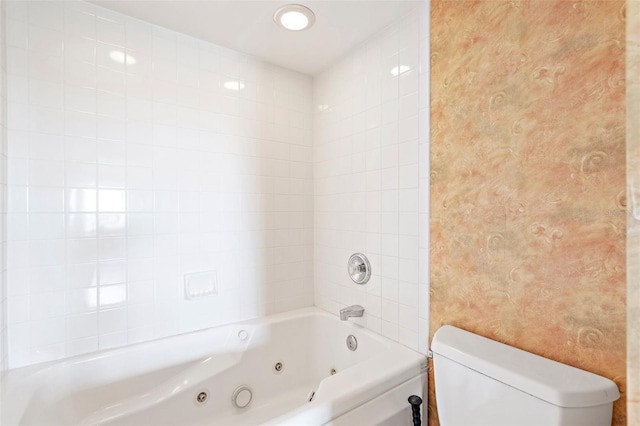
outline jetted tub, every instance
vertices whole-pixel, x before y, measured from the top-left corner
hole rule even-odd
[[[319,425],[412,425],[410,406],[406,400],[411,394],[426,395],[426,357],[350,322],[344,322],[318,308],[309,308],[260,319],[218,327],[132,346],[9,371],[2,378],[2,425],[256,425],[260,424]],[[345,343],[349,335],[356,336],[357,348],[352,352]]]

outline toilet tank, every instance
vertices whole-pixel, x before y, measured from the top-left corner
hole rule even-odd
[[[502,425],[507,426],[525,425],[538,426],[571,425],[580,426],[611,425],[613,401],[620,397],[616,384],[608,379],[477,335],[446,324],[436,331],[432,343],[436,401],[439,420],[442,426]]]

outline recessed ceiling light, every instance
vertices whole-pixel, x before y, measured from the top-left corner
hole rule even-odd
[[[315,15],[310,9],[302,5],[296,4],[290,4],[277,9],[274,15],[274,21],[283,28],[293,31],[301,31],[309,28],[315,23]]]

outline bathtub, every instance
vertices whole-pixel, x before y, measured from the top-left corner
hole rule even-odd
[[[192,333],[9,371],[4,374],[2,382],[2,425],[286,425],[412,425],[410,407],[406,399],[413,394],[426,395],[426,357],[350,322],[344,322],[318,308],[308,308],[250,321],[217,327]],[[349,334],[355,337],[357,348],[351,351],[345,342]]]

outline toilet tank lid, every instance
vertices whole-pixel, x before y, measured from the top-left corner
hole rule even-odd
[[[587,407],[605,404],[617,400],[620,395],[616,384],[607,378],[539,356],[446,324],[437,330],[432,341],[432,351],[437,362],[436,355],[442,356],[492,378],[557,406],[564,407]],[[436,362],[434,366],[436,373],[438,367]]]

